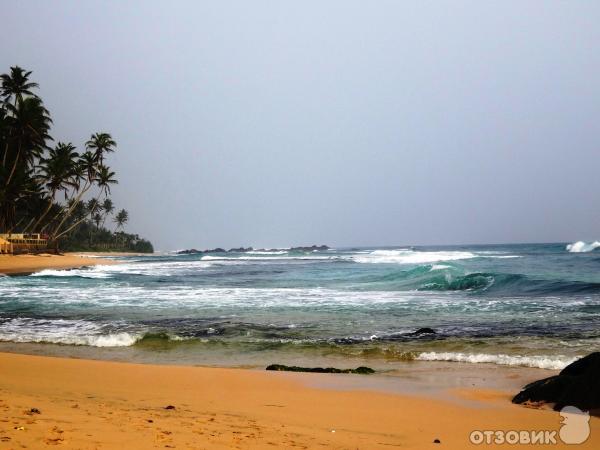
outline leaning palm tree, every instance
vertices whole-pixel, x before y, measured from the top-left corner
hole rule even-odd
[[[86,148],[94,153],[97,161],[102,165],[104,161],[104,155],[115,151],[116,143],[110,134],[101,132],[103,133],[94,133],[86,143]]]
[[[47,206],[33,226],[34,231],[51,210],[54,204],[56,194],[61,191],[64,193],[65,200],[70,189],[76,189],[78,185],[78,166],[77,162],[78,154],[75,147],[70,143],[67,144],[59,142],[54,149],[50,149],[47,157],[41,158],[39,167],[40,173],[39,178],[45,185],[49,193]]]

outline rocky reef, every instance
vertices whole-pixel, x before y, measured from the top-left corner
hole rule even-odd
[[[265,249],[267,248],[255,249],[252,247],[247,247],[231,248],[228,250],[218,247],[211,249],[199,250],[195,248],[177,251],[176,254],[203,254],[226,253],[236,253],[259,252],[275,252],[283,250],[281,249]],[[326,245],[313,245],[311,246],[305,246],[293,247],[287,250],[289,252],[302,252],[325,251],[331,248]]]

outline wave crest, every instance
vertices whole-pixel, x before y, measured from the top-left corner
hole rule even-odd
[[[539,368],[546,369],[560,370],[576,360],[577,358],[563,356],[559,355],[551,357],[535,355],[530,356],[497,354],[459,353],[449,352],[422,352],[414,359],[424,361],[443,361],[473,363],[487,363],[499,365],[518,366]]]
[[[573,253],[590,252],[595,250],[595,249],[600,247],[600,242],[596,241],[589,243],[582,241],[578,241],[571,244],[566,245],[566,250]]]

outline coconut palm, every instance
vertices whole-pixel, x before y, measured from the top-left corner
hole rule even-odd
[[[97,160],[102,165],[104,161],[104,155],[115,151],[116,143],[110,134],[102,132],[93,134],[90,139],[86,143],[86,148],[94,153]]]
[[[110,198],[106,198],[102,204],[102,206],[104,213],[102,224],[104,226],[106,219],[114,210],[114,205],[111,199]]]
[[[32,90],[38,88],[38,84],[28,80],[32,72],[30,71],[26,71],[18,66],[10,67],[10,74],[6,74],[0,75],[1,85],[1,95],[5,102],[10,102],[13,98],[14,104],[23,99],[23,96],[36,97]]]
[[[113,220],[116,224],[116,226],[115,231],[119,229],[123,230],[124,225],[128,222],[128,218],[129,216],[128,212],[124,209],[121,209],[116,215],[114,219]]]
[[[110,171],[110,169],[104,165],[100,165],[97,172],[95,180],[96,184],[100,189],[100,191],[106,195],[110,194],[110,185],[114,184],[118,184],[118,182],[115,178],[115,172]]]
[[[101,224],[103,219],[103,215],[100,213],[95,213],[92,219],[96,226],[96,229],[99,230]]]

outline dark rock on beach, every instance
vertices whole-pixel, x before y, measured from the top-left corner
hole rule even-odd
[[[593,412],[600,412],[600,352],[594,352],[574,362],[563,369],[558,375],[536,381],[527,385],[512,399],[513,403],[521,404],[526,402],[539,403],[554,403],[554,410],[559,410],[566,406],[574,406],[582,410]]]
[[[422,328],[420,328],[414,332],[409,334],[416,336],[426,334],[436,334],[436,332],[434,329],[426,327]]]
[[[372,374],[376,372],[369,367],[361,366],[355,369],[341,369],[330,367],[326,368],[318,367],[311,368],[295,366],[289,366],[278,364],[272,364],[267,367],[266,370],[273,371],[282,371],[301,372],[324,373],[341,373],[364,374]]]

